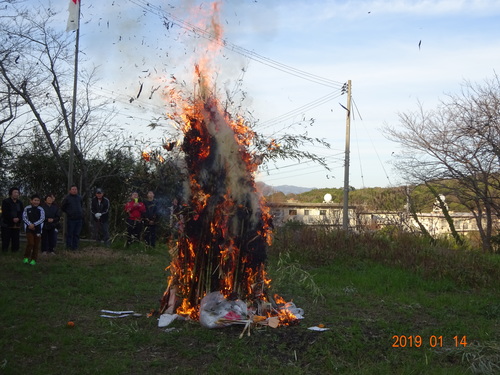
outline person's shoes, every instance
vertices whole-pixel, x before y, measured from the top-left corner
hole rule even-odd
[[[36,261],[34,259],[30,261],[29,264],[33,266],[36,265]]]
[[[28,258],[24,258],[23,261],[24,264],[28,264],[29,263],[29,259]]]
[[[57,254],[53,251],[48,253],[51,255],[55,255]]]

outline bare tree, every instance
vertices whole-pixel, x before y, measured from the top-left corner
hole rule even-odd
[[[11,7],[11,16],[2,18],[0,22],[0,31],[2,46],[0,50],[0,78],[2,83],[14,98],[19,98],[19,102],[29,112],[29,116],[14,116],[12,121],[17,124],[27,123],[40,129],[60,169],[67,177],[68,173],[68,164],[63,156],[69,149],[69,136],[71,132],[71,110],[74,68],[74,35],[57,31],[51,27],[55,13],[49,8],[28,9]],[[89,72],[81,71],[79,75],[79,86],[75,130],[75,154],[79,171],[79,184],[84,193],[90,184],[87,159],[99,149],[103,149],[103,144],[109,146],[116,137],[109,137],[113,129],[109,125],[114,115],[113,111],[100,111],[109,105],[108,100],[103,100],[92,94],[92,87],[97,82],[96,69],[92,68]]]
[[[496,75],[482,84],[475,84],[465,81],[460,94],[447,96],[436,109],[426,112],[420,102],[418,111],[399,114],[400,123],[398,127],[386,126],[384,130],[387,138],[399,143],[404,150],[396,156],[395,167],[410,184],[419,184],[432,182],[433,186],[439,188],[442,193],[454,195],[475,217],[481,238],[483,251],[492,251],[491,240],[494,230],[494,218],[500,216],[500,186],[499,182],[500,170],[500,159],[498,151],[498,141],[500,137],[500,78]]]
[[[16,95],[8,84],[0,78],[0,184],[3,190],[11,183],[9,171],[14,159],[11,149],[17,144],[22,143],[21,135],[27,127],[21,124],[15,120],[24,116],[20,109],[22,105],[20,102],[20,97]],[[17,1],[11,0],[0,0],[0,23],[8,22],[10,19],[9,13],[12,5],[17,3]],[[7,46],[8,46],[7,36],[0,33],[0,56],[5,56],[8,52]],[[0,191],[2,194],[6,191]]]

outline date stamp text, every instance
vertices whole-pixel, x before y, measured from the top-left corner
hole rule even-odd
[[[439,348],[448,346],[461,347],[466,347],[468,344],[466,335],[457,335],[450,338],[445,338],[444,336],[440,335],[420,336],[422,335],[392,335],[392,348],[409,348],[416,347],[414,348],[426,347]]]

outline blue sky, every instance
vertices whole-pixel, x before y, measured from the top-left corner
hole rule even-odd
[[[245,68],[242,85],[247,94],[245,104],[262,125],[256,129],[265,134],[301,133],[324,138],[331,144],[331,149],[312,146],[309,150],[327,158],[331,172],[315,164],[289,161],[269,165],[269,174],[262,174],[257,178],[271,185],[284,184],[318,188],[343,186],[343,164],[345,140],[345,112],[339,104],[346,105],[346,96],[338,96],[340,84],[352,80],[352,94],[355,105],[351,127],[350,184],[356,188],[397,185],[401,182],[390,166],[391,154],[398,151],[398,145],[386,140],[381,131],[384,124],[398,125],[398,112],[416,111],[419,100],[426,109],[432,110],[447,93],[458,93],[464,80],[480,82],[500,70],[500,0],[450,0],[420,1],[400,0],[328,1],[234,0],[221,2],[221,20],[228,46],[217,61],[220,84],[231,89]],[[196,24],[189,9],[206,10],[210,3],[205,1],[109,0],[102,2],[82,0],[81,48],[88,63],[99,65],[103,83],[100,94],[115,98],[121,114],[123,127],[143,137],[161,138],[161,133],[151,133],[147,125],[153,117],[159,117],[167,109],[167,103],[158,90],[148,99],[151,88],[165,85],[172,73],[178,78],[190,76],[195,58],[203,51],[201,38],[177,25],[164,26],[164,21],[184,20],[191,24]],[[330,87],[303,79],[305,72],[333,81]],[[65,21],[69,0],[58,0],[54,7]],[[299,118],[315,118],[314,125],[305,128],[293,125]],[[129,104],[128,98],[136,96],[141,82],[143,87],[142,97]],[[331,94],[331,99],[315,107],[319,99]],[[269,122],[281,116],[286,120],[281,122]],[[255,53],[257,58],[247,58],[248,53]],[[290,74],[290,69],[297,69],[299,74]],[[262,59],[270,59],[271,64],[262,63]],[[281,69],[272,66],[276,63],[283,64]]]

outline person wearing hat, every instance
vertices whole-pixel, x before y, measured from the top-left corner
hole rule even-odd
[[[93,237],[95,241],[99,242],[103,242],[105,246],[109,246],[109,217],[110,203],[108,198],[104,197],[104,193],[101,188],[97,188],[91,202],[91,211],[93,219]]]

